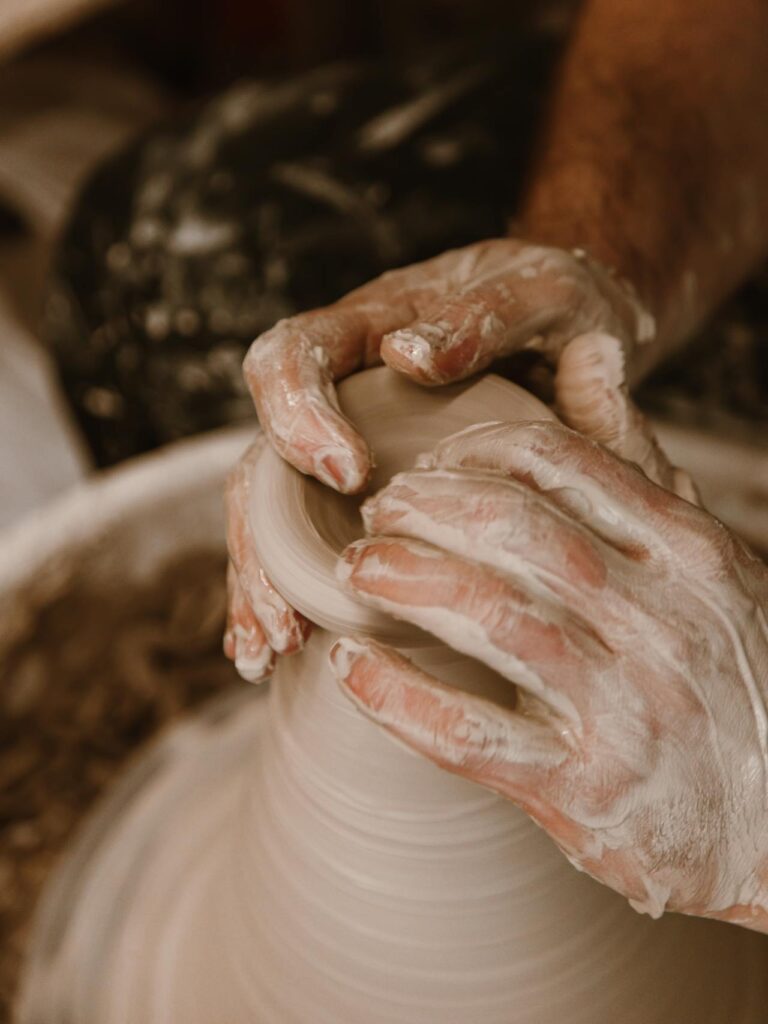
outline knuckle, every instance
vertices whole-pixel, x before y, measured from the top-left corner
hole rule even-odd
[[[474,773],[481,773],[495,767],[503,758],[506,750],[505,731],[499,723],[475,709],[467,709],[464,713],[457,715],[444,735],[443,741],[451,751],[453,764],[461,770]]]
[[[306,321],[310,314],[299,314],[292,317],[280,319],[269,329],[256,337],[252,342],[244,358],[244,367],[245,371],[256,375],[264,368],[271,364],[273,359],[280,356],[282,352],[303,340],[303,335],[297,332],[298,328],[305,329]]]
[[[709,576],[719,577],[728,575],[732,571],[735,555],[735,540],[723,523],[703,512],[699,515],[690,516],[686,531],[692,567]]]
[[[569,451],[578,448],[579,436],[560,423],[546,420],[536,421],[531,420],[508,425],[507,436],[515,443],[532,448],[539,454],[546,454],[565,449]]]

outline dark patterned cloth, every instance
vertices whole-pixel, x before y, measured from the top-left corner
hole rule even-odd
[[[241,381],[240,365],[249,341],[281,317],[328,302],[388,268],[426,258],[447,248],[501,233],[514,206],[536,115],[535,104],[521,102],[521,96],[542,95],[556,42],[544,36],[535,46],[521,46],[519,54],[450,57],[417,67],[334,66],[283,83],[243,82],[179,121],[157,129],[101,167],[83,193],[61,243],[45,308],[45,330],[66,390],[99,464],[108,464],[178,437],[254,415]]]
[[[178,120],[156,129],[100,167],[81,196],[59,248],[46,303],[44,329],[66,392],[99,465],[105,465],[186,435],[252,417],[252,407],[241,380],[240,364],[250,341],[280,318],[333,300],[386,269],[505,232],[515,206],[559,41],[558,34],[540,34],[492,45],[466,46],[463,52],[403,66],[330,66],[293,80],[241,83]],[[723,383],[722,360],[750,364],[751,373],[718,402],[735,403],[768,421],[768,389],[762,352],[727,321],[709,332],[709,361],[655,380],[643,390],[646,403],[657,409],[680,409],[695,418],[698,398]],[[753,316],[768,324],[767,290],[757,287],[743,317],[747,332]]]

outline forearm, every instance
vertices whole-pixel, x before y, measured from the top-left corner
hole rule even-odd
[[[533,241],[566,247],[582,247],[633,283],[657,324],[656,340],[638,348],[632,370],[642,374],[684,339],[768,252],[768,2],[761,0],[588,0],[564,59],[521,210],[519,229]]]

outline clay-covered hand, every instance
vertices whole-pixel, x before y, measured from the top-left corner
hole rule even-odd
[[[267,439],[260,434],[228,476],[225,499],[229,561],[227,577],[228,601],[227,625],[224,640],[224,653],[233,661],[240,675],[250,682],[260,682],[269,676],[274,666],[275,655],[293,653],[301,648],[309,632],[310,624],[281,597],[265,575],[259,563],[251,536],[248,509],[251,479],[255,463]]]
[[[442,685],[394,651],[369,641],[341,639],[331,659],[345,691],[377,723],[435,763],[501,793],[522,807],[548,832],[574,864],[629,898],[636,908],[656,915],[667,909],[723,918],[768,931],[768,568],[709,514],[651,482],[639,469],[557,423],[480,425],[445,441],[413,471],[401,474],[363,507],[368,539],[349,547],[340,566],[347,585],[361,600],[429,631],[456,649],[485,663],[518,687],[515,711]]]
[[[368,478],[372,460],[364,442],[338,408],[333,382],[380,360],[427,386],[460,380],[489,366],[495,359],[529,347],[543,352],[558,369],[556,384],[559,414],[571,426],[616,448],[629,458],[645,460],[653,476],[658,458],[647,429],[626,397],[624,365],[637,346],[653,338],[653,320],[639,305],[632,288],[585,255],[504,238],[480,242],[383,275],[329,306],[283,320],[253,342],[243,367],[263,427],[278,452],[296,468],[347,494],[361,491]]]
[[[508,239],[495,239],[450,252],[422,263],[386,273],[333,305],[282,321],[254,342],[243,367],[266,434],[280,454],[300,470],[341,491],[353,493],[366,486],[372,460],[364,441],[338,409],[333,381],[380,360],[426,385],[461,380],[516,349],[537,348],[557,364],[556,389],[558,412],[568,424],[638,464],[652,478],[692,499],[694,492],[688,477],[669,465],[646,422],[629,397],[625,379],[626,358],[653,334],[652,321],[639,305],[631,289],[585,255]],[[308,634],[309,624],[291,610],[263,575],[250,542],[246,499],[249,472],[257,453],[252,448],[229,481],[227,509],[230,556],[230,624],[224,646],[246,679],[257,682],[270,674],[276,654],[297,651]]]

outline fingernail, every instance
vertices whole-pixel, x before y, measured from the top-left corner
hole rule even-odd
[[[315,459],[315,475],[323,483],[342,493],[353,493],[362,489],[367,481],[367,474],[362,472],[357,459],[354,454],[342,448],[338,448],[332,452]]]
[[[241,633],[236,628],[234,641],[235,649],[234,665],[239,675],[246,681],[254,684],[262,681],[267,678],[273,668],[274,658],[274,653],[267,643],[262,643],[254,650],[253,635]]]
[[[347,546],[340,556],[336,566],[336,577],[339,582],[345,585],[348,585],[353,574],[358,565],[363,554],[367,546],[367,540],[359,540]]]
[[[388,355],[393,354],[397,357],[397,362],[403,361],[408,367],[417,369],[426,375],[431,375],[433,359],[433,346],[428,338],[421,333],[409,328],[403,328],[386,336],[386,350]],[[444,341],[443,331],[436,330],[435,342]]]
[[[266,600],[251,603],[253,608],[259,607],[257,616],[261,626],[265,633],[269,644],[277,653],[285,653],[286,648],[291,642],[293,638],[293,619],[292,610],[283,604],[279,594],[275,597],[281,601],[278,607]]]
[[[436,468],[437,463],[436,456],[432,453],[423,453],[418,455],[415,461],[415,469],[424,469],[428,470]]]
[[[378,506],[378,495],[374,495],[363,502],[359,509],[364,528],[368,534],[371,530],[371,524]]]
[[[338,674],[337,670],[339,670],[340,658],[344,649],[343,640],[337,640],[332,646],[329,651],[328,658],[331,668]]]
[[[381,491],[366,500],[360,507],[360,513],[365,531],[368,536],[396,531],[395,526],[404,515],[403,502],[407,503],[414,493],[412,484],[405,478],[405,474],[396,474]]]
[[[332,647],[329,653],[329,664],[331,669],[347,696],[358,697],[357,693],[351,677],[354,666],[358,659],[365,656],[369,653],[365,643],[351,637],[341,637]]]
[[[352,659],[359,653],[359,645],[347,638],[341,638],[334,643],[329,652],[329,663],[335,675],[340,679],[346,679],[350,672]]]
[[[264,628],[269,641],[269,645],[276,654],[294,654],[303,647],[311,627],[310,623],[304,626],[294,614],[290,620],[272,628],[268,629],[262,618],[261,624]]]

